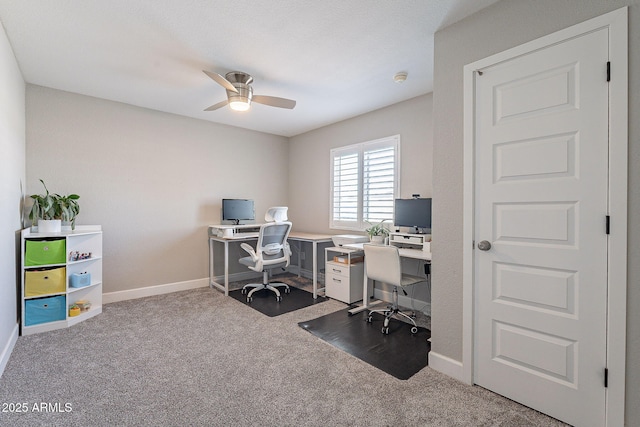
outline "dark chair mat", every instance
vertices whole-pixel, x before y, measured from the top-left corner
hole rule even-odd
[[[276,301],[275,293],[269,290],[260,290],[255,292],[252,296],[252,302],[247,303],[246,295],[242,294],[240,289],[229,292],[229,296],[262,313],[270,317],[273,317],[293,311],[309,306],[326,301],[326,297],[319,297],[314,300],[312,293],[292,286],[290,286],[290,293],[284,293],[284,288],[279,288],[282,298],[280,302]]]
[[[404,380],[408,379],[423,368],[428,365],[428,354],[430,350],[430,342],[426,341],[432,336],[430,330],[419,327],[417,334],[411,334],[410,330],[412,325],[392,318],[389,326],[390,332],[387,336],[381,332],[384,318],[381,314],[374,313],[372,323],[367,323],[368,311],[364,311],[350,316],[347,309],[311,320],[299,323],[300,326],[328,343],[399,379]]]

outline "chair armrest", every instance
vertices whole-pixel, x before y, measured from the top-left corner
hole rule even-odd
[[[254,262],[258,260],[258,257],[253,247],[246,243],[241,243],[241,248],[245,250],[251,257]]]

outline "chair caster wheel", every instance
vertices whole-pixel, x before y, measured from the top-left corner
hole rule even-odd
[[[248,290],[244,288],[241,290],[241,294],[245,295],[249,292],[246,291]]]
[[[383,327],[381,331],[383,334],[388,335],[389,333],[389,327]]]
[[[369,323],[372,323],[372,316],[368,316],[366,320],[368,324]]]
[[[252,297],[247,297],[247,303],[251,303],[252,301]]]
[[[286,293],[284,294],[289,294],[290,292],[290,288],[285,288],[284,292]]]
[[[276,296],[276,300],[277,302],[281,302],[282,301],[282,297],[280,296]]]
[[[416,334],[418,332],[418,328],[414,326],[411,329],[411,333],[414,334]]]

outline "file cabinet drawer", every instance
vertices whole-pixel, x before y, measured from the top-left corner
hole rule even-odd
[[[331,261],[326,262],[327,267],[326,270],[326,274],[330,274],[342,276],[349,278],[349,271],[352,266],[342,263]]]
[[[65,239],[59,239],[55,240],[25,240],[25,253],[24,266],[32,266],[54,264],[64,264],[66,261],[66,243]]]
[[[67,319],[66,318],[66,296],[55,296],[53,297],[34,299],[25,301],[25,326],[29,326],[44,323]]]
[[[363,263],[348,265],[339,265],[334,267],[335,262],[327,262],[327,271],[325,277],[325,293],[327,297],[332,298],[350,304],[357,301],[362,300],[363,290]]]
[[[25,271],[25,296],[30,297],[58,293],[64,293],[66,290],[66,267],[57,268],[44,270],[31,270]]]

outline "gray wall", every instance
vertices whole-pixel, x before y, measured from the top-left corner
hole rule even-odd
[[[220,223],[221,198],[254,198],[258,221],[270,205],[287,205],[288,179],[288,138],[212,123],[28,84],[26,96],[27,116],[27,194],[40,193],[43,188],[37,179],[43,178],[51,192],[79,194],[81,210],[77,224],[102,224],[104,233],[103,289],[105,293],[208,278],[207,225]]]
[[[21,228],[21,213],[20,208],[22,196],[21,187],[25,179],[25,84],[3,28],[0,23],[0,261],[0,321],[0,375],[4,368],[3,364],[9,356],[10,346],[17,335],[17,309],[16,256],[16,234]]]
[[[329,228],[330,190],[330,149],[376,139],[388,136],[400,134],[401,173],[400,180],[400,196],[406,198],[418,193],[423,197],[432,197],[432,119],[433,111],[431,94],[425,94],[397,104],[295,136],[290,139],[289,212],[295,228],[300,230],[334,234],[364,234],[353,230],[333,229]],[[419,301],[430,302],[430,293],[426,286],[418,285],[413,296]],[[419,275],[423,268],[419,262],[412,260],[403,260],[403,268]],[[307,268],[311,268],[311,260],[307,260],[302,263]],[[324,258],[324,252],[320,256]]]
[[[299,229],[304,230],[337,234],[353,233],[348,231],[329,228],[330,177],[330,149],[399,134],[401,141],[401,166],[400,189],[402,197],[410,197],[414,192],[424,197],[431,197],[432,187],[432,95],[427,94],[381,109],[290,138],[290,172],[289,189],[290,217]]]
[[[434,254],[433,283],[432,330],[433,351],[455,360],[462,361],[462,277],[463,167],[463,66],[467,64],[624,6],[629,5],[629,128],[629,236],[627,330],[626,425],[640,425],[640,350],[640,287],[640,265],[636,261],[640,256],[640,217],[634,214],[640,207],[640,123],[637,119],[640,115],[640,0],[504,0],[438,32],[435,37],[434,102],[434,197],[434,240],[438,242],[437,250]]]

